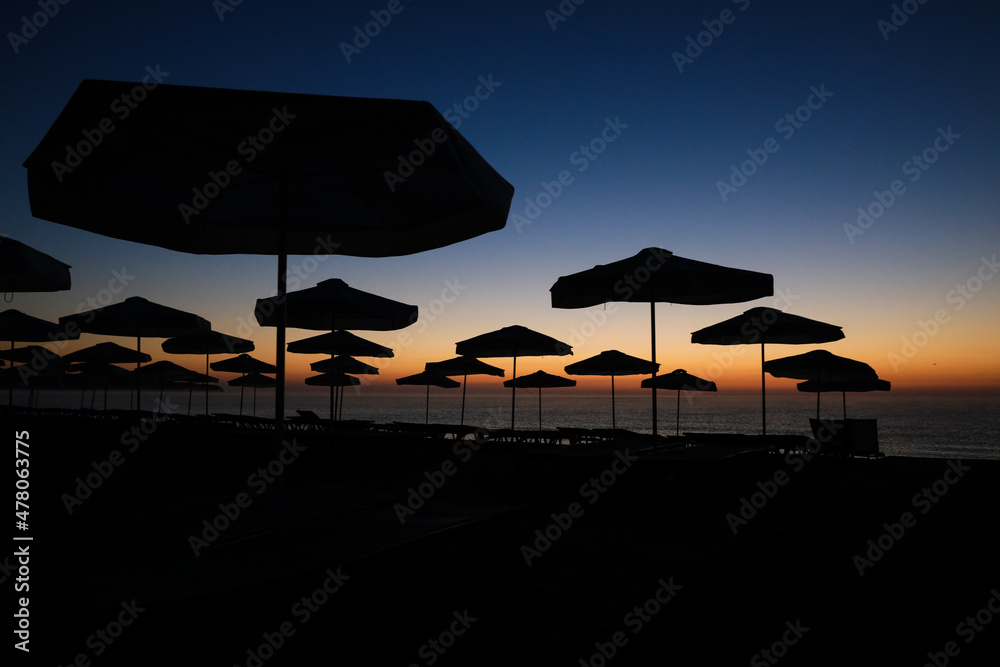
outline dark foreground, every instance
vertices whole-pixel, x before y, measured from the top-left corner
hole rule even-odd
[[[761,454],[721,462],[688,464],[633,454],[634,443],[622,442],[618,453],[566,456],[470,441],[297,433],[282,455],[268,434],[164,424],[149,433],[130,431],[135,424],[21,418],[13,427],[30,432],[31,510],[30,543],[31,664],[404,665],[853,665],[993,664],[1000,641],[999,462],[913,459],[858,460]],[[17,566],[13,556],[3,569],[10,600]],[[283,472],[280,483],[267,470]]]

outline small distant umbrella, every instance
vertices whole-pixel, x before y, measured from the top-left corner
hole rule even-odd
[[[74,363],[65,370],[70,373],[76,374],[80,381],[89,386],[95,391],[98,383],[104,388],[104,409],[107,410],[107,394],[109,385],[129,385],[131,378],[131,372],[110,362],[94,360]],[[134,355],[136,351],[128,350]],[[69,355],[63,358],[68,359]]]
[[[461,356],[449,360],[438,362],[429,362],[425,364],[425,371],[444,376],[463,376],[462,386],[463,388],[460,424],[464,425],[464,415],[467,379],[468,374],[482,374],[504,377],[504,370],[490,365],[475,358],[467,356]]]
[[[677,403],[676,412],[675,435],[679,435],[680,390],[710,391],[714,393],[717,389],[716,383],[688,374],[684,369],[677,369],[668,374],[661,375],[642,381],[641,388],[648,388],[677,390]]]
[[[426,370],[420,373],[396,379],[397,385],[421,385],[426,386],[425,411],[425,424],[429,423],[429,392],[430,386],[435,386],[443,388],[457,388],[460,383],[447,377]]]
[[[518,356],[529,356],[572,355],[572,347],[544,334],[519,325],[506,327],[456,343],[456,353],[463,356],[482,357],[513,357],[513,367],[512,376],[516,378],[516,364]],[[511,428],[514,429],[515,397],[515,385],[509,385],[505,381],[504,385],[512,388]]]
[[[209,373],[209,358],[211,354],[230,354],[251,352],[256,348],[252,341],[214,331],[208,331],[195,334],[171,338],[163,342],[161,346],[164,351],[171,354],[205,354],[205,376]],[[209,414],[208,395],[208,385],[205,383],[205,414]]]
[[[336,330],[330,332],[293,342],[288,344],[288,352],[307,354],[340,354],[367,357],[390,358],[394,356],[392,349],[362,338],[350,332],[342,330]]]
[[[344,373],[358,375],[378,375],[380,370],[344,354],[309,364],[312,371],[322,373]],[[335,396],[334,401],[338,403],[337,411],[338,417],[342,413],[344,393],[341,387],[336,387],[340,397]]]
[[[659,368],[659,364],[625,354],[616,350],[609,350],[587,359],[566,366],[564,371],[569,374],[611,376],[613,428],[616,428],[615,393],[614,379],[616,375],[647,375],[654,374]]]
[[[774,308],[758,307],[746,311],[742,314],[692,333],[692,343],[718,345],[761,344],[762,432],[766,437],[766,407],[764,357],[764,348],[766,343],[786,344],[817,344],[843,339],[844,335],[841,327],[783,312]]]
[[[539,430],[541,430],[542,421],[541,416],[541,388],[573,387],[578,383],[574,380],[554,375],[542,371],[538,371],[529,375],[513,378],[504,382],[504,386],[512,387],[531,388],[538,388],[538,402]]]
[[[822,392],[833,391],[838,391],[842,392],[843,410],[843,417],[846,421],[846,392],[891,391],[891,382],[876,378],[867,380],[847,381],[824,381],[812,380],[799,383],[796,388],[801,392],[817,392],[817,419],[819,419],[819,397]]]
[[[242,394],[242,389],[247,386],[253,387],[253,416],[256,417],[255,403],[256,405],[256,392],[257,388],[274,388],[277,384],[277,379],[258,373],[249,373],[236,379],[228,381],[229,386],[240,386]],[[241,408],[240,415],[242,415],[242,397],[241,400]]]
[[[23,347],[0,351],[0,358],[9,361],[19,363],[30,368],[30,370],[15,367],[9,368],[10,376],[9,393],[15,384],[29,389],[29,407],[31,404],[33,395],[37,397],[37,393],[33,393],[35,389],[45,383],[34,382],[43,378],[57,377],[64,372],[65,363],[59,355],[44,347],[36,345],[28,345]]]
[[[57,324],[28,315],[13,308],[0,312],[0,340],[10,341],[10,350],[14,349],[15,342],[47,342],[59,340],[75,340],[79,338],[79,329],[73,329],[65,330]],[[15,373],[10,373],[8,388],[8,405],[12,405],[12,392],[14,385],[24,383],[14,381]]]
[[[27,292],[47,292],[67,290],[71,288],[70,266],[50,256],[16,240],[0,236],[0,292],[8,293]]]
[[[169,384],[177,382],[196,383],[204,383],[208,382],[217,383],[218,379],[186,368],[166,360],[153,363],[135,370],[132,376],[160,385],[160,400],[162,404],[163,389]],[[189,404],[188,415],[191,410],[191,396],[193,388],[193,383],[189,388]]]
[[[141,341],[142,337],[169,338],[194,334],[210,331],[211,327],[208,321],[201,317],[181,310],[151,302],[141,297],[129,297],[122,302],[93,310],[62,317],[59,321],[60,326],[65,328],[74,327],[78,330],[91,333],[118,336],[136,337],[137,343],[137,351],[141,352]],[[137,389],[137,409],[141,409],[141,390]],[[137,362],[137,371],[141,366],[141,362]]]
[[[210,363],[211,370],[226,372],[242,373],[244,376],[249,373],[277,373],[277,366],[258,360],[246,354],[241,354],[235,357]],[[243,388],[241,385],[240,408],[240,415],[242,415],[243,405]]]
[[[107,410],[107,392],[109,381],[112,377],[125,378],[130,377],[127,371],[111,364],[126,363],[138,363],[151,361],[150,355],[127,348],[112,342],[103,342],[75,351],[64,356],[64,360],[75,364],[68,369],[72,372],[83,371],[86,375],[103,379],[104,391],[104,409]],[[111,369],[122,371],[123,375]],[[102,369],[107,374],[102,374]]]

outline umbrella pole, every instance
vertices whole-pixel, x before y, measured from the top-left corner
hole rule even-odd
[[[255,419],[256,415],[256,411],[255,407],[256,403],[256,386],[254,387],[253,398],[253,416]],[[242,415],[242,409],[241,411],[241,417]]]
[[[511,423],[511,430],[514,430],[515,401],[515,394],[516,388],[513,383],[511,388],[512,392]],[[516,380],[516,361],[517,357],[515,352],[513,359],[513,365],[512,378]]]
[[[845,421],[845,423],[847,418],[846,415],[846,391],[842,391],[843,411],[843,417]]]
[[[539,422],[539,432],[542,428],[542,423],[541,419],[542,415],[541,408],[541,387],[539,387],[538,392],[538,400]]]
[[[675,432],[675,436],[679,436],[679,418],[680,396],[680,389],[678,389],[677,392],[676,418]]]
[[[816,419],[819,420],[820,416],[820,400],[821,392],[817,392],[817,398],[816,415]]]
[[[612,399],[612,404],[613,426],[613,430],[616,429],[616,417],[615,394],[614,376],[612,373],[611,377]]]
[[[464,411],[465,407],[466,391],[467,375],[463,375],[463,383],[462,404],[460,424],[464,426]]]
[[[13,379],[12,377],[8,390],[8,407],[12,406]],[[13,351],[14,347],[14,342],[12,339],[10,342],[10,350]],[[12,361],[11,366],[14,369],[14,365]]]
[[[287,283],[288,215],[288,177],[283,173],[279,179],[278,201],[279,215],[277,298],[277,329],[276,334],[277,378],[275,401],[276,449],[280,452],[283,446],[285,406],[285,372],[287,295],[286,294]],[[277,477],[277,495],[275,505],[275,518],[277,527],[283,524],[284,491],[284,474]]]
[[[425,427],[429,422],[429,389],[430,385],[428,384],[426,387],[425,411]]]
[[[136,396],[136,412],[141,411],[141,378],[137,378],[135,386]],[[141,354],[141,337],[137,336],[137,353]],[[141,359],[137,359],[137,363],[136,370],[141,369]]]
[[[654,367],[651,384],[654,385],[651,389],[652,397],[652,435],[657,436],[657,390],[655,386],[656,368],[655,369],[656,359],[656,345],[655,322],[655,301],[650,301],[650,308],[651,330],[651,354]]]
[[[765,373],[763,365],[764,363],[764,350],[765,346],[763,342],[761,344],[761,375],[762,397],[762,433],[766,438],[766,409],[765,386]]]
[[[344,398],[345,392],[345,387],[338,387],[339,395],[338,420],[339,421],[343,419],[342,415]]]
[[[209,393],[208,384],[206,381],[205,386],[205,412],[206,418],[209,414]],[[205,371],[206,378],[209,373],[209,354],[206,354]]]
[[[242,418],[243,405],[244,395],[244,391],[245,387],[241,381],[241,391],[240,410],[239,414]],[[246,373],[241,374],[241,379],[246,377]]]
[[[189,385],[189,399],[188,416],[192,415],[191,414],[193,394],[193,383]]]

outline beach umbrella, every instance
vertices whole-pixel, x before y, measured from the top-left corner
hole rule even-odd
[[[726,267],[681,257],[661,248],[645,248],[634,256],[559,278],[550,289],[552,306],[558,308],[585,308],[609,302],[641,302],[650,304],[651,348],[651,361],[656,363],[655,304],[659,302],[693,305],[706,305],[745,302],[773,294],[773,277],[769,274]],[[652,433],[657,434],[657,394],[654,388],[651,392],[652,399]]]
[[[467,379],[468,374],[481,374],[504,377],[504,370],[485,363],[473,357],[467,356],[460,356],[452,359],[439,362],[429,362],[425,364],[425,371],[448,377],[462,375],[463,379],[462,384],[462,403],[460,424],[464,426],[464,415]]]
[[[79,330],[65,330],[57,324],[28,315],[16,309],[8,309],[0,312],[0,340],[10,342],[9,350],[13,350],[16,342],[48,342],[66,340],[75,340],[79,338]],[[12,405],[12,391],[15,384],[26,386],[27,378],[23,371],[10,373],[8,380],[8,405]],[[43,370],[47,363],[43,357],[34,360]],[[32,374],[40,369],[32,368]]]
[[[425,409],[425,426],[429,421],[429,392],[430,386],[435,386],[443,388],[457,388],[460,383],[447,377],[431,372],[425,371],[412,375],[396,379],[396,385],[415,385],[426,386]]]
[[[277,382],[274,378],[256,372],[252,372],[235,379],[227,382],[231,386],[239,386],[241,389],[241,407],[240,416],[242,416],[242,392],[243,388],[249,386],[254,389],[253,396],[253,416],[256,417],[255,403],[256,405],[256,392],[257,388],[272,388],[276,386]]]
[[[305,384],[311,386],[326,386],[331,388],[331,421],[335,419],[334,406],[334,397],[333,390],[348,386],[355,386],[360,385],[360,380],[354,376],[345,374],[341,372],[328,372],[318,375],[305,378]]]
[[[59,318],[60,327],[98,334],[135,337],[137,342],[137,351],[141,353],[141,339],[153,337],[158,338],[168,338],[206,332],[211,330],[209,322],[197,315],[174,308],[155,303],[141,297],[129,297],[122,302],[92,310]],[[141,390],[137,384],[137,410],[141,409]],[[137,371],[141,366],[142,361],[137,361]]]
[[[394,356],[392,349],[362,338],[348,331],[338,330],[299,340],[288,344],[288,352],[307,354],[343,354],[366,357],[390,358]]]
[[[825,350],[815,350],[805,353],[766,361],[763,366],[765,371],[778,378],[789,378],[809,381],[832,382],[845,382],[868,381],[877,379],[877,374],[872,367],[865,363],[833,354]],[[819,414],[821,392],[817,391],[817,419]]]
[[[364,363],[347,355],[338,355],[338,356],[312,363],[310,365],[311,370],[321,373],[332,372],[336,372],[357,375],[379,375],[379,369]],[[338,415],[342,413],[343,393],[342,389],[338,387],[339,394]]]
[[[73,374],[85,386],[90,386],[96,394],[97,384],[103,385],[104,393],[104,410],[107,410],[107,392],[110,385],[131,386],[131,372],[116,365],[112,362],[96,359],[87,361],[76,361],[67,367],[66,371]],[[135,355],[135,351],[122,348],[122,349]],[[69,360],[70,356],[74,353],[65,356],[63,360]],[[149,361],[150,357],[146,356],[145,361]],[[93,409],[93,397],[91,407]],[[107,345],[114,345],[112,342]]]
[[[25,292],[47,292],[67,290],[71,288],[70,266],[21,242],[0,235],[0,292],[8,293]]]
[[[538,408],[539,430],[541,430],[542,421],[541,416],[541,388],[573,387],[578,383],[574,380],[554,375],[540,371],[528,375],[513,378],[503,382],[504,386],[526,388],[538,388]]]
[[[210,330],[191,335],[175,337],[164,341],[161,346],[165,352],[173,354],[205,354],[205,375],[207,376],[209,369],[209,358],[211,354],[231,354],[251,352],[256,348],[252,341]],[[208,396],[208,384],[205,384],[205,414],[209,415]]]
[[[45,384],[42,380],[47,381],[62,374],[64,370],[65,363],[61,357],[47,348],[36,345],[28,345],[23,347],[0,351],[0,359],[22,364],[22,366],[9,368],[10,374],[9,393],[15,384],[29,389],[29,408],[32,402],[32,395],[36,396],[35,389]]]
[[[411,325],[417,320],[418,310],[416,306],[405,304],[351,287],[341,279],[329,279],[320,282],[315,287],[288,293],[285,302],[287,326],[298,328],[320,330],[355,329],[384,331],[401,329]],[[255,316],[260,326],[276,326],[277,297],[256,300]],[[330,416],[334,419],[334,390],[331,386],[330,399]],[[340,350],[333,350],[331,354],[339,354]]]
[[[774,308],[758,307],[746,311],[742,314],[692,333],[692,343],[718,345],[761,344],[762,433],[766,436],[766,404],[764,358],[766,344],[818,344],[843,339],[844,335],[841,327],[783,312]]]
[[[712,391],[717,391],[716,383],[688,374],[684,369],[676,369],[668,374],[656,376],[642,381],[641,387],[646,388],[676,390],[677,395],[675,435],[679,435],[680,390]]]
[[[278,382],[275,400],[279,444],[283,428],[285,363],[284,297],[288,254],[338,254],[375,257],[405,255],[445,246],[505,227],[513,189],[428,101],[369,99],[166,85],[160,84],[90,154],[71,163],[69,146],[80,145],[80,130],[107,114],[108,102],[149,88],[134,82],[84,80],[26,163],[29,197],[33,216],[110,236],[198,254],[266,254],[278,256],[277,318]]]
[[[890,391],[891,383],[885,380],[875,378],[862,380],[810,380],[796,384],[799,392],[817,392],[817,419],[819,419],[819,401],[821,393],[829,391],[838,391],[842,392],[843,410],[843,417],[846,421],[846,392]]]
[[[258,360],[246,354],[241,354],[235,357],[210,363],[210,369],[218,371],[240,373],[244,375],[251,373],[275,373],[277,369],[274,365]],[[244,389],[241,384],[240,409],[240,415],[242,416]]]
[[[611,376],[613,428],[616,428],[614,379],[616,375],[655,375],[659,368],[659,364],[625,354],[616,350],[609,350],[584,360],[566,366],[564,371],[569,374]]]
[[[128,372],[111,364],[126,363],[139,363],[151,361],[151,356],[122,346],[112,342],[103,342],[70,353],[64,356],[64,360],[73,364],[69,371],[85,370],[88,376],[103,379],[104,389],[104,409],[107,410],[107,398],[108,380],[115,376],[116,371],[110,369],[122,370],[126,375],[118,375],[119,378],[128,377]],[[108,374],[102,374],[100,369],[104,370]]]
[[[160,389],[160,400],[161,404],[164,389],[169,383],[188,383],[189,393],[189,416],[191,411],[191,398],[194,383],[219,383],[218,379],[186,368],[175,363],[163,360],[136,369],[133,373],[133,377],[159,385]]]
[[[456,343],[456,354],[463,356],[480,357],[513,357],[513,366],[512,377],[516,378],[516,364],[518,356],[559,356],[572,355],[572,347],[549,336],[519,325],[512,325]],[[506,381],[504,386],[510,386],[512,391],[511,412],[511,428],[514,429],[515,399],[516,385],[508,385]]]

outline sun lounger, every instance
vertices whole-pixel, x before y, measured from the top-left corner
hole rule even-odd
[[[821,452],[830,455],[841,455],[849,457],[860,456],[881,458],[885,455],[879,450],[877,431],[877,420],[870,419],[824,420],[810,419],[813,437],[823,445]]]

